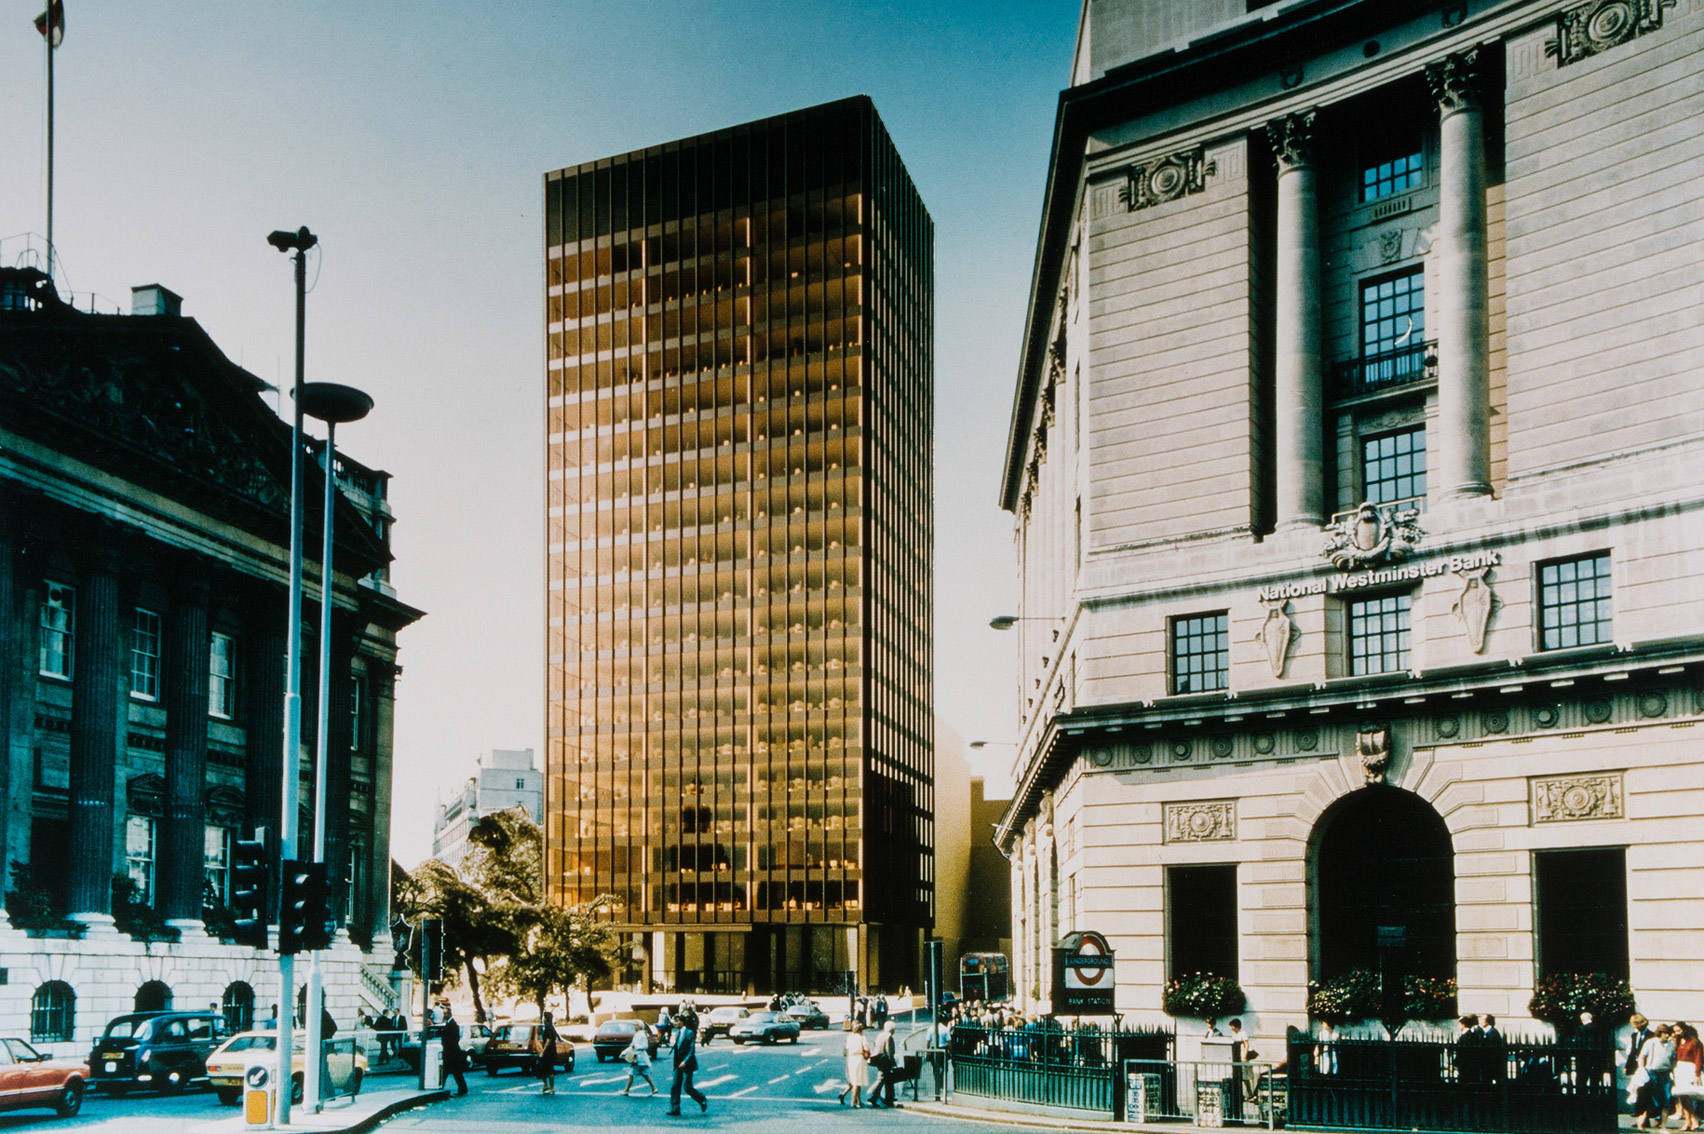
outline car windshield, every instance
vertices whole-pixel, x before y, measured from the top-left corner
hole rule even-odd
[[[241,1036],[232,1040],[224,1049],[228,1054],[252,1049],[273,1050],[275,1046],[275,1036]]]
[[[638,1030],[639,1025],[638,1021],[611,1021],[604,1024],[600,1030],[611,1033],[632,1034]]]

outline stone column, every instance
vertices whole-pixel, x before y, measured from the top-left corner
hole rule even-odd
[[[75,593],[73,641],[72,715],[69,740],[69,915],[94,927],[111,925],[111,889],[114,870],[114,816],[115,776],[124,736],[123,724],[128,707],[119,590],[119,554],[116,531],[104,525],[91,530]]]
[[[1439,487],[1445,499],[1489,495],[1488,290],[1484,124],[1477,86],[1478,48],[1450,56],[1427,67],[1426,77],[1440,108],[1440,218],[1434,252],[1437,265],[1438,417]]]
[[[1267,135],[1277,161],[1275,353],[1276,509],[1277,528],[1320,527],[1324,522],[1323,392],[1322,371],[1320,238],[1317,198],[1317,176],[1313,164],[1313,111],[1288,115],[1267,125]]]
[[[206,759],[208,731],[209,633],[208,580],[189,563],[180,566],[164,642],[164,698],[167,710],[165,766],[166,790],[159,870],[160,910],[168,920],[188,923],[178,928],[199,932],[203,893]]]

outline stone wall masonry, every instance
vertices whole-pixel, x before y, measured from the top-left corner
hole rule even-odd
[[[1704,233],[1704,98],[1697,62],[1704,49],[1704,11],[1692,2],[1666,10],[1661,29],[1565,67],[1512,67],[1507,96],[1507,274],[1510,474],[1611,455],[1634,446],[1695,435],[1704,429],[1704,409],[1692,389],[1704,354],[1704,265],[1695,254]],[[1511,43],[1511,58],[1530,52],[1530,44]],[[1548,26],[1524,38],[1549,38]]]
[[[1093,218],[1089,240],[1091,308],[1088,447],[1093,489],[1089,547],[1105,547],[1136,540],[1247,524],[1253,487],[1253,457],[1248,431],[1251,376],[1249,207],[1243,161],[1219,160],[1202,191],[1138,210],[1110,209]],[[1202,302],[1208,293],[1229,298]]]
[[[0,928],[0,967],[7,971],[7,982],[0,986],[0,1034],[30,1037],[32,997],[41,984],[56,980],[69,984],[76,994],[73,1041],[35,1045],[60,1057],[84,1058],[110,1019],[133,1011],[135,991],[145,982],[159,980],[171,988],[173,1009],[190,1011],[220,1004],[228,985],[241,980],[253,988],[256,1019],[265,1019],[279,994],[277,954],[226,944],[199,934],[177,943],[142,944],[121,933],[92,931],[82,939],[32,937],[9,926]],[[361,978],[362,952],[341,937],[322,959],[326,1004],[341,1029],[353,1028],[360,1013],[375,1010]],[[297,980],[306,983],[306,955],[297,961]],[[388,970],[388,949],[383,964]]]

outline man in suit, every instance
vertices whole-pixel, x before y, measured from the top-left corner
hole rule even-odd
[[[693,1086],[693,1076],[698,1066],[696,1055],[696,1036],[698,1021],[696,1014],[683,1014],[677,1022],[678,1031],[673,1050],[673,1067],[674,1073],[670,1094],[670,1109],[665,1113],[670,1116],[680,1116],[680,1100],[683,1092],[699,1104],[702,1112],[707,1111],[707,1101],[704,1095]]]
[[[1505,1040],[1497,1026],[1494,1015],[1482,1014],[1478,1018],[1481,1042],[1483,1046],[1482,1057],[1486,1081],[1493,1083],[1500,1082],[1505,1075],[1507,1058]]]
[[[446,1075],[454,1078],[457,1084],[456,1096],[465,1096],[468,1092],[465,1074],[467,1063],[466,1055],[461,1047],[461,1029],[447,1005],[443,1007],[444,1021],[441,1032],[443,1068]]]

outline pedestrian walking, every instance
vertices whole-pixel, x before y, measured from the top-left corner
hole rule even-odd
[[[845,1106],[848,1093],[852,1096],[852,1107],[863,1108],[864,1089],[868,1081],[870,1062],[870,1049],[861,1023],[854,1022],[851,1029],[847,1034],[844,1048],[846,1087],[839,1096],[840,1103]]]
[[[540,1030],[541,1049],[536,1061],[534,1069],[542,1084],[541,1095],[554,1095],[556,1069],[559,1059],[558,1045],[560,1040],[559,1034],[553,1023],[553,1014],[547,1010],[543,1015]]]
[[[1674,1025],[1679,1034],[1676,1044],[1676,1062],[1671,1090],[1677,1116],[1682,1120],[1681,1130],[1698,1131],[1700,1127],[1701,1107],[1704,1107],[1704,1053],[1697,1030],[1688,1023],[1680,1022]]]
[[[1337,1072],[1337,1033],[1331,1021],[1327,1020],[1321,1022],[1314,1052],[1315,1069],[1321,1076],[1334,1076]]]
[[[883,1024],[871,1049],[870,1064],[876,1069],[877,1077],[869,1091],[870,1105],[875,1106],[885,1106],[890,1109],[896,1108],[894,1093],[894,1082],[897,1063],[897,1050],[894,1021],[888,1020]]]
[[[634,1032],[631,1042],[623,1052],[621,1058],[629,1065],[627,1082],[622,1094],[629,1097],[636,1077],[642,1078],[651,1089],[650,1093],[654,1096],[659,1092],[649,1073],[652,1062],[649,1050],[649,1036],[646,1030],[642,1028]],[[678,1112],[678,1095],[676,1095],[675,1105]]]
[[[697,1069],[696,1046],[697,1017],[695,1013],[682,1015],[678,1025],[678,1032],[673,1051],[673,1067],[674,1073],[670,1096],[671,1108],[665,1113],[670,1116],[680,1116],[680,1100],[682,1092],[699,1103],[702,1112],[707,1112],[707,1099],[693,1085],[693,1076]]]
[[[447,1003],[443,1007],[444,1019],[441,1031],[443,1068],[446,1075],[454,1078],[457,1084],[456,1096],[465,1096],[468,1092],[465,1076],[467,1057],[461,1046],[461,1030]]]
[[[1643,1129],[1647,1120],[1653,1120],[1653,1129],[1662,1129],[1671,1101],[1670,1090],[1676,1058],[1676,1049],[1669,1026],[1659,1025],[1651,1030],[1650,1038],[1646,1040],[1639,1053],[1636,1074],[1643,1071],[1646,1081],[1635,1089],[1635,1128]]]

